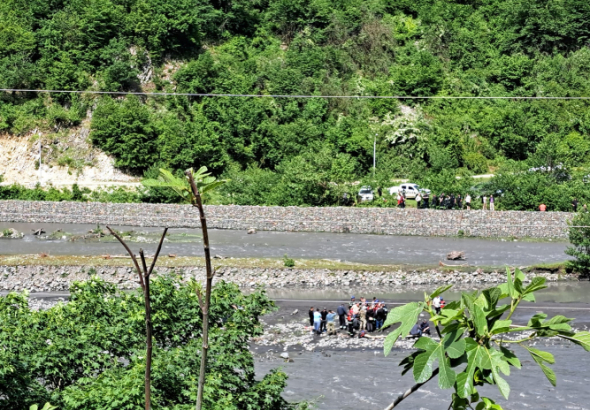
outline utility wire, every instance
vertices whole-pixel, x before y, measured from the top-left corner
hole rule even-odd
[[[200,93],[136,92],[108,91],[57,90],[18,89],[4,88],[0,88],[0,92],[24,92],[47,93],[82,94],[129,95],[156,96],[180,96],[203,97],[227,97],[250,98],[315,98],[338,99],[413,99],[417,100],[422,99],[450,99],[483,100],[487,99],[494,100],[590,100],[588,96],[573,97],[535,96],[374,96],[352,95],[301,95],[279,94],[233,94],[211,93]]]

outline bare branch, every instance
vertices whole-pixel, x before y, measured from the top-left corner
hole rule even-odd
[[[144,252],[142,248],[140,248],[139,252],[140,258],[142,262],[143,272],[144,278],[147,277],[147,269],[145,256]]]
[[[117,240],[121,243],[128,253],[133,261],[134,264],[138,274],[140,278],[140,284],[143,290],[145,291],[145,286],[143,277],[142,272],[135,256],[128,246],[118,234],[112,229],[107,225],[106,227]]]
[[[439,373],[439,369],[438,368],[433,371],[433,372],[432,376],[426,381],[425,382],[416,384],[409,389],[405,392],[397,397],[394,402],[385,408],[385,410],[391,410],[395,408],[398,404],[410,395],[416,391],[422,386],[427,383],[431,380]]]
[[[145,274],[149,277],[151,274],[155,266],[157,260],[159,256],[163,243],[169,227],[165,227],[162,236],[155,254],[151,265],[148,272],[147,270]]]

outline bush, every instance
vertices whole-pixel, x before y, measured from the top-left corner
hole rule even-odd
[[[49,401],[64,410],[102,409],[107,410],[134,409],[143,406],[145,358],[145,331],[143,299],[141,292],[121,292],[113,285],[94,278],[87,282],[72,284],[69,302],[43,311],[30,310],[26,294],[11,293],[0,298],[0,321],[3,325],[0,335],[0,409],[27,410],[31,404]],[[204,394],[204,407],[211,410],[234,409],[239,410],[256,409],[279,410],[293,409],[295,405],[287,404],[281,395],[286,383],[286,374],[281,371],[272,371],[260,380],[254,379],[254,361],[249,349],[250,338],[262,335],[261,316],[275,307],[262,290],[248,295],[242,294],[236,285],[220,282],[214,286],[210,311],[210,357],[216,358],[207,362],[207,388]],[[200,364],[202,314],[196,294],[198,284],[193,281],[182,283],[179,278],[166,276],[151,279],[154,347],[152,370],[152,407],[185,410],[194,408]]]
[[[579,212],[571,221],[569,231],[569,240],[573,247],[567,247],[566,254],[575,257],[574,261],[569,262],[570,267],[575,271],[586,275],[590,275],[590,213],[586,212]]]

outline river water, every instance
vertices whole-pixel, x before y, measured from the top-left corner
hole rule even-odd
[[[542,262],[546,263],[563,261],[569,258],[564,253],[568,243],[562,242],[527,242],[492,239],[371,235],[335,233],[273,232],[260,232],[249,235],[245,231],[225,230],[210,230],[210,240],[213,254],[229,257],[281,258],[286,254],[294,258],[339,260],[358,263],[373,264],[431,265],[444,261],[449,251],[464,251],[469,265],[478,266],[529,265]],[[0,230],[14,228],[26,234],[23,239],[1,241],[0,254],[36,254],[42,252],[54,255],[79,255],[124,254],[123,249],[114,238],[90,239],[75,239],[97,226],[86,224],[48,224],[14,223],[0,222]],[[172,229],[170,240],[164,244],[163,252],[186,256],[202,256],[200,231],[193,229]],[[146,243],[145,248],[155,247],[162,229],[114,226],[118,231],[133,231],[131,240]],[[31,230],[42,228],[55,239],[40,239],[32,235]]]
[[[318,410],[336,410],[383,409],[414,383],[411,373],[401,377],[401,369],[397,364],[410,353],[405,350],[394,350],[385,358],[382,351],[363,351],[314,353],[310,352],[292,353],[293,362],[287,363],[280,359],[258,361],[255,365],[259,377],[274,368],[281,367],[290,376],[283,396],[289,401],[294,402],[314,400]],[[512,389],[509,402],[503,400],[497,388],[488,386],[479,390],[481,395],[492,398],[506,409],[520,410],[529,408],[554,410],[561,409],[590,409],[590,390],[587,388],[590,378],[584,371],[590,367],[590,353],[584,352],[580,346],[557,345],[540,348],[554,354],[556,362],[552,367],[557,377],[557,387],[552,387],[541,371],[524,350],[519,348],[515,351],[524,366],[521,370],[512,369],[512,374],[506,378]],[[399,405],[399,409],[414,410],[444,410],[448,408],[452,390],[440,390],[433,379]]]

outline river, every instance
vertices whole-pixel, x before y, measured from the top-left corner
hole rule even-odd
[[[293,258],[316,259],[329,259],[368,264],[419,265],[435,265],[444,260],[449,251],[464,251],[469,265],[486,267],[508,265],[517,266],[564,261],[569,258],[564,253],[568,243],[560,241],[534,242],[494,239],[370,235],[335,233],[273,232],[260,232],[248,235],[245,231],[223,230],[210,230],[210,240],[213,254],[230,257],[282,258],[285,254]],[[97,227],[93,225],[75,224],[41,224],[0,222],[0,231],[11,227],[26,234],[23,239],[1,240],[0,254],[36,254],[43,252],[53,255],[83,255],[122,254],[123,250],[114,238],[90,239],[74,239]],[[164,244],[163,253],[170,253],[182,256],[202,256],[200,232],[193,229],[172,229],[169,241]],[[161,229],[114,226],[119,231],[132,231],[133,240],[156,245]],[[55,239],[40,239],[32,235],[31,230],[42,228]]]

